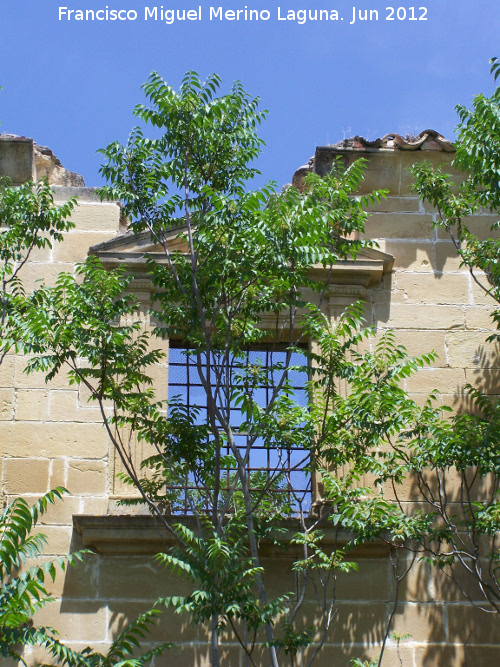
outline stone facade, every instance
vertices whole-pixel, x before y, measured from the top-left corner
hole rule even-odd
[[[46,385],[43,375],[24,375],[25,358],[9,353],[0,367],[0,454],[2,494],[6,501],[20,494],[30,500],[60,484],[73,494],[44,515],[40,529],[47,535],[46,557],[62,554],[84,545],[97,550],[81,565],[58,577],[52,588],[56,600],[36,620],[57,628],[63,638],[79,649],[89,645],[103,648],[124,625],[160,594],[183,594],[183,583],[158,570],[150,558],[159,545],[159,537],[146,516],[121,516],[115,502],[126,492],[115,480],[116,465],[97,407],[88,403],[84,389],[68,385],[63,375]],[[434,387],[441,391],[439,401],[456,409],[463,405],[462,387],[468,382],[498,394],[498,350],[486,347],[485,340],[492,327],[490,317],[493,304],[477,287],[466,269],[460,267],[453,245],[442,230],[433,227],[437,213],[412,193],[409,167],[421,158],[449,165],[454,148],[435,133],[428,133],[412,143],[392,135],[371,144],[358,138],[334,147],[319,147],[313,159],[295,173],[294,184],[300,187],[304,174],[312,170],[323,174],[337,154],[348,162],[362,155],[369,161],[363,189],[388,188],[390,195],[372,208],[365,235],[379,243],[379,251],[361,256],[357,262],[340,266],[330,293],[330,315],[334,319],[345,305],[361,296],[366,302],[366,320],[380,332],[391,328],[412,355],[434,350],[439,356],[434,365],[407,380],[407,391],[421,402]],[[427,667],[465,664],[464,641],[468,664],[494,664],[500,642],[496,621],[474,609],[439,575],[421,563],[404,582],[392,630],[412,635],[399,649],[405,667]],[[90,248],[111,266],[125,262],[140,267],[141,253],[152,250],[148,239],[122,234],[119,203],[101,203],[91,188],[78,187],[78,180],[68,176],[71,185],[54,185],[58,201],[76,195],[80,202],[73,216],[75,227],[55,249],[35,251],[22,273],[27,290],[42,282],[53,283],[60,271],[74,271],[76,263],[84,260]],[[340,578],[338,589],[338,613],[318,664],[347,666],[350,657],[375,657],[391,608],[395,587],[387,557],[374,547],[359,554],[359,573]],[[201,667],[209,664],[206,632],[169,613],[151,637],[177,642],[177,647],[164,655],[157,665]],[[15,140],[13,163],[22,181],[44,168],[36,161],[31,140]],[[267,557],[273,589],[289,590],[290,582],[284,580],[282,563],[271,551]],[[222,664],[238,667],[245,665],[242,652],[230,643],[223,650]],[[470,224],[486,236],[494,218],[481,213]],[[390,640],[383,665],[400,665],[395,642]],[[138,278],[135,287],[147,311],[148,284]],[[165,393],[167,366],[157,369],[160,392]],[[0,170],[10,171],[0,143]],[[306,603],[304,615],[314,622],[312,606]],[[41,655],[38,650],[27,651],[32,663]]]

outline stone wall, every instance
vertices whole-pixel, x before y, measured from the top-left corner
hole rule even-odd
[[[58,628],[62,638],[80,649],[89,644],[103,649],[125,622],[149,605],[158,594],[184,594],[183,582],[157,570],[150,556],[158,547],[158,537],[146,517],[108,517],[116,514],[113,457],[97,408],[88,403],[84,390],[68,385],[63,375],[46,385],[42,375],[24,375],[25,358],[9,353],[0,367],[0,403],[1,483],[5,502],[20,494],[31,501],[58,484],[67,487],[72,495],[43,516],[41,529],[48,537],[46,556],[62,554],[88,544],[99,552],[86,558],[84,563],[60,576],[52,588],[56,599],[36,620]],[[497,394],[498,351],[485,348],[485,339],[491,329],[492,302],[478,289],[467,270],[460,267],[453,246],[441,229],[432,227],[437,213],[412,194],[408,166],[420,159],[449,163],[453,153],[449,143],[439,141],[435,133],[419,144],[386,138],[385,143],[375,146],[359,140],[341,146],[317,148],[315,158],[295,174],[294,181],[299,187],[306,172],[314,170],[320,173],[337,154],[348,162],[361,155],[369,160],[364,189],[389,188],[390,196],[373,207],[365,234],[378,242],[380,250],[394,257],[394,271],[380,274],[380,280],[353,288],[345,280],[332,304],[347,303],[353,294],[364,294],[367,318],[380,332],[391,328],[412,355],[435,350],[439,356],[432,368],[422,370],[407,381],[407,390],[419,401],[433,388],[440,389],[440,402],[458,408],[463,404],[462,386],[468,381]],[[412,636],[400,647],[405,667],[427,667],[465,664],[463,643],[467,639],[467,664],[494,664],[500,639],[495,620],[473,609],[445,579],[421,563],[403,583],[393,629]],[[340,578],[338,586],[338,611],[318,665],[347,666],[349,657],[375,657],[391,609],[395,585],[389,560],[376,548],[359,554],[359,573]],[[76,263],[84,260],[91,245],[107,249],[120,234],[120,210],[117,203],[100,203],[91,188],[55,187],[57,200],[77,195],[80,203],[74,214],[75,227],[59,246],[35,252],[22,274],[28,290],[42,280],[52,284],[60,271],[74,271]],[[152,636],[178,643],[157,665],[201,667],[209,664],[206,631],[188,624],[183,618],[168,613]],[[294,585],[283,577],[284,562],[270,552],[267,561],[272,588],[283,591]],[[223,650],[223,664],[238,667],[245,665],[243,653],[230,643]],[[485,214],[476,216],[472,225],[486,236],[494,218]],[[384,663],[387,667],[400,665],[395,643],[390,641]],[[312,601],[305,604],[305,619],[314,622]],[[34,662],[42,653],[32,649],[27,658]],[[305,664],[306,654],[297,663]]]

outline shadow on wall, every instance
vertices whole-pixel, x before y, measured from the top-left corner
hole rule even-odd
[[[184,580],[156,566],[149,555],[119,554],[87,555],[85,562],[75,570],[68,570],[59,594],[62,602],[54,604],[50,621],[75,648],[83,648],[90,644],[97,650],[105,652],[110,642],[139,614],[149,608],[159,595],[185,595],[191,590]],[[391,609],[392,586],[386,558],[360,557],[359,572],[341,575],[337,581],[335,611],[321,654],[314,662],[314,667],[349,667],[351,658],[366,660],[377,657]],[[195,626],[187,616],[168,610],[148,637],[146,647],[152,642],[172,641],[177,645],[155,662],[155,667],[210,667],[210,639],[207,626]],[[265,563],[271,597],[295,589],[295,575],[291,570],[292,556],[282,555],[276,558],[267,556]],[[307,590],[304,603],[298,615],[298,629],[320,627],[317,598],[321,591],[312,584]],[[222,664],[232,667],[245,666],[244,653],[228,631],[222,635]],[[252,657],[258,666],[268,664],[267,651],[262,646],[264,634],[260,631]],[[306,665],[312,651],[309,647],[296,664]],[[290,665],[290,658],[282,655],[279,664]],[[78,549],[78,534],[71,545]],[[391,646],[386,654],[396,656]]]

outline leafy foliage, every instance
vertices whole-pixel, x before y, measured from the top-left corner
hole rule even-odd
[[[149,103],[135,108],[142,126],[153,125],[155,139],[147,137],[143,127],[134,129],[125,147],[116,142],[104,149],[103,174],[110,182],[101,195],[121,198],[133,232],[156,244],[148,258],[148,274],[156,292],[151,314],[156,325],[151,339],[141,331],[136,300],[128,294],[131,276],[105,270],[94,257],[79,267],[76,276],[62,275],[53,289],[43,287],[23,303],[16,322],[27,351],[35,353],[28,370],[43,370],[50,379],[65,366],[72,382],[85,385],[100,408],[105,426],[125,468],[125,480],[134,485],[156,520],[175,540],[175,546],[158,555],[158,561],[193,584],[190,595],[159,598],[156,608],[123,635],[107,657],[86,654],[86,664],[143,664],[131,655],[158,610],[168,607],[211,629],[212,665],[219,666],[220,635],[231,631],[244,650],[248,664],[256,664],[255,643],[265,643],[273,667],[308,649],[308,666],[316,659],[337,616],[336,577],[357,570],[352,550],[364,541],[385,541],[396,584],[396,594],[378,664],[382,662],[401,583],[417,557],[426,559],[458,582],[460,567],[474,578],[488,603],[498,610],[498,411],[498,403],[469,388],[474,411],[445,419],[433,393],[422,407],[409,398],[403,387],[404,380],[436,359],[433,353],[411,359],[390,332],[373,341],[370,352],[358,352],[358,344],[375,333],[362,327],[362,305],[354,305],[333,325],[322,312],[333,265],[361,252],[366,204],[385,195],[382,191],[356,198],[363,175],[363,160],[346,167],[338,160],[327,178],[309,175],[302,192],[290,187],[278,193],[271,184],[255,192],[246,189],[262,144],[256,132],[264,114],[238,83],[225,95],[218,96],[220,81],[215,75],[203,83],[189,71],[177,93],[154,73],[144,87]],[[481,135],[484,124],[494,135],[498,101],[477,97],[472,111],[459,110],[462,122],[456,164],[471,173],[457,195],[448,176],[426,164],[414,169],[418,194],[435,205],[463,260],[477,281],[475,268],[483,269],[491,285],[484,288],[497,299],[497,241],[480,241],[467,226],[467,217],[480,207],[496,208],[495,158],[485,171],[483,163],[494,137]],[[204,396],[199,405],[186,405],[180,396],[163,403],[155,398],[151,376],[164,355],[154,348],[154,336],[182,342]],[[299,550],[293,567],[297,589],[270,599],[266,586],[262,545]],[[282,464],[292,450],[305,451],[307,475],[314,471],[323,502],[311,511],[294,491],[290,473]],[[317,592],[316,633],[301,623],[301,609],[308,589]],[[256,444],[278,456],[271,470],[250,470],[249,459]],[[249,356],[249,350],[265,346],[285,351],[267,366]],[[153,453],[137,468],[129,446],[132,437],[147,444]],[[421,504],[417,512],[400,500],[402,485],[411,485]],[[302,373],[309,406],[301,405],[289,376]],[[191,517],[180,522],[175,510],[181,488]],[[451,470],[458,481],[459,498],[453,497],[447,484]],[[271,387],[266,404],[258,399],[261,386]],[[315,346],[304,350],[304,342],[313,340]]]
[[[52,628],[34,625],[32,616],[53,600],[46,587],[47,579],[54,581],[58,570],[65,571],[68,565],[74,565],[83,560],[84,552],[77,552],[53,560],[40,562],[39,558],[47,541],[43,533],[33,532],[39,519],[53,503],[62,498],[67,491],[59,486],[43,496],[32,507],[22,498],[18,498],[7,505],[0,515],[0,655],[4,658],[13,658],[25,664],[22,654],[23,646],[43,646],[61,667],[144,667],[171,645],[164,643],[140,655],[136,655],[160,611],[155,608],[142,614],[124,629],[112,644],[105,655],[95,652],[90,648],[77,652],[64,645],[57,637],[57,632]]]
[[[239,84],[220,97],[218,76],[203,82],[191,71],[176,92],[154,73],[144,87],[149,104],[135,107],[140,123],[125,146],[115,142],[102,151],[106,161],[101,171],[110,182],[101,194],[122,199],[131,231],[156,244],[146,260],[155,295],[150,314],[156,324],[151,338],[141,332],[137,302],[129,295],[130,275],[106,271],[94,257],[78,268],[78,277],[62,275],[54,289],[42,288],[23,304],[23,318],[17,323],[28,351],[36,353],[28,368],[52,375],[69,366],[71,383],[84,384],[100,407],[105,427],[125,467],[124,479],[135,486],[157,522],[175,539],[175,546],[158,555],[158,561],[193,584],[190,595],[159,598],[156,610],[168,607],[211,629],[212,665],[218,666],[221,633],[231,632],[243,648],[248,664],[257,664],[255,643],[265,644],[273,667],[308,650],[308,666],[316,659],[339,612],[336,603],[337,577],[357,570],[352,550],[362,542],[384,541],[396,583],[396,594],[378,664],[382,661],[401,583],[415,559],[423,557],[457,580],[459,567],[472,574],[489,604],[498,606],[498,416],[497,404],[470,388],[475,411],[445,419],[433,393],[422,407],[408,397],[403,381],[436,358],[431,352],[411,359],[390,332],[372,341],[371,351],[359,352],[359,344],[375,333],[362,327],[362,305],[352,306],[334,325],[323,312],[333,265],[361,252],[366,204],[385,195],[377,191],[365,198],[356,197],[365,165],[359,160],[347,168],[338,160],[325,178],[309,175],[301,192],[291,187],[277,193],[271,183],[258,191],[246,190],[261,143],[256,130],[265,115]],[[456,195],[446,175],[425,165],[415,170],[419,194],[438,207],[441,223],[450,231],[466,266],[486,270],[491,286],[484,289],[496,295],[495,246],[477,240],[466,226],[467,216],[481,206],[494,206],[493,185],[479,189],[473,169],[477,156],[465,140],[480,114],[495,113],[496,100],[461,114],[463,143],[456,160],[472,174]],[[203,398],[191,406],[172,395],[167,403],[156,399],[150,378],[163,356],[155,347],[155,337],[181,341]],[[263,545],[299,551],[293,566],[297,590],[272,598],[268,595],[263,564]],[[294,449],[305,452],[308,476],[313,472],[323,501],[311,510],[294,491],[290,471],[281,464]],[[269,470],[250,470],[249,459],[256,444],[277,456]],[[307,590],[317,594],[316,633],[300,621]],[[152,454],[137,468],[129,446],[132,437],[147,444]],[[267,366],[248,352],[265,347],[284,352]],[[402,485],[412,486],[421,503],[418,512],[400,500]],[[309,404],[301,404],[289,376],[302,373]],[[452,498],[446,485],[450,470],[458,477],[460,499]],[[176,510],[181,489],[189,516],[181,521]],[[258,398],[261,387],[271,388],[265,403]],[[153,125],[155,139],[145,135],[146,125]],[[134,639],[124,638],[126,649],[135,646]]]
[[[23,268],[34,249],[51,248],[53,242],[61,241],[63,233],[75,226],[69,219],[76,202],[73,198],[60,206],[55,206],[53,191],[46,180],[42,180],[37,183],[28,182],[16,187],[11,186],[8,179],[4,177],[0,179],[0,266],[0,297],[1,301],[0,324],[0,361],[17,339],[16,329],[12,325],[12,314],[16,308],[18,297],[23,295],[24,291],[21,276]]]
[[[22,280],[23,270],[33,251],[53,247],[53,243],[61,241],[64,233],[74,226],[69,218],[76,204],[75,198],[57,207],[54,202],[54,193],[47,181],[28,182],[14,188],[5,177],[0,182],[0,279],[1,283],[0,364],[12,345],[35,351],[42,350],[36,339],[38,329],[53,330],[50,345],[56,353],[33,361],[33,367],[53,370],[51,376],[55,375],[65,361],[64,351],[68,341],[68,323],[79,320],[86,325],[87,336],[81,343],[86,346],[88,358],[94,353],[93,363],[96,368],[103,357],[94,358],[99,345],[104,343],[100,322],[114,318],[117,312],[131,312],[133,308],[130,298],[120,296],[127,280],[101,271],[100,275],[90,260],[88,264],[97,292],[84,291],[88,284],[79,285],[79,291],[70,305],[71,312],[58,310],[58,321],[43,319],[49,313],[37,311],[36,304],[46,293],[42,286],[38,294],[26,296]],[[58,569],[64,571],[68,565],[82,560],[84,551],[46,562],[38,559],[47,540],[42,532],[33,532],[40,516],[46,512],[49,505],[62,498],[65,489],[55,488],[31,506],[21,497],[7,505],[0,515],[0,656],[18,659],[23,665],[22,647],[40,645],[63,667],[112,667],[142,667],[171,645],[163,644],[142,654],[138,650],[160,611],[156,609],[146,612],[129,625],[117,638],[104,656],[88,648],[79,654],[58,641],[56,629],[34,626],[32,616],[52,601],[46,586],[47,579],[54,581]],[[111,300],[98,306],[99,280],[105,285],[105,292],[112,295]],[[60,277],[53,295],[57,303],[65,289],[64,276]],[[128,381],[133,385],[141,376],[136,375]],[[32,317],[32,325],[27,328],[26,317]],[[116,359],[117,368],[123,365],[123,359]],[[143,349],[140,338],[136,343],[138,349]]]
[[[65,492],[63,488],[56,488],[38,500],[33,506],[29,506],[24,499],[18,498],[7,505],[0,515],[0,570],[1,580],[0,603],[0,655],[17,659],[24,662],[18,652],[18,646],[38,644],[44,645],[54,656],[65,650],[58,642],[52,629],[33,626],[32,616],[52,599],[46,588],[45,581],[47,577],[54,581],[57,569],[65,570],[67,563],[73,564],[82,558],[81,553],[71,554],[67,557],[36,565],[36,560],[47,540],[43,534],[32,532],[40,516],[45,513],[49,505],[60,499]]]

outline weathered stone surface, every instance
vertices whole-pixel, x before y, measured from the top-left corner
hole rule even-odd
[[[18,389],[16,393],[16,402],[15,407],[16,421],[47,421],[49,410],[49,389]]]
[[[467,273],[459,274],[443,274],[437,276],[433,274],[415,274],[408,272],[402,272],[396,275],[396,288],[404,290],[406,303],[424,303],[442,305],[451,305],[461,303],[469,304],[471,299],[469,277]]]
[[[461,260],[458,254],[457,254],[455,246],[450,242],[442,241],[437,241],[434,246],[436,271],[441,273],[446,272],[457,272],[466,270],[461,265]]]
[[[458,641],[457,643],[437,644],[430,644],[427,646],[422,646],[414,648],[415,656],[414,667],[440,667],[456,665],[466,665],[463,645]],[[488,658],[490,651],[481,647],[479,655],[485,658],[485,665],[494,664],[494,658],[492,657],[493,662]],[[467,655],[473,655],[475,649],[468,647],[467,651]],[[478,666],[484,664],[476,659],[470,663]]]
[[[74,172],[69,171],[63,167],[60,161],[50,148],[33,143],[33,139],[3,133],[0,137],[0,176],[8,176],[14,185],[21,184],[31,180],[39,180],[46,177],[48,182],[55,185],[83,187],[85,184],[82,176]]]
[[[14,394],[14,389],[4,388],[0,390],[0,421],[11,420],[13,416]]]
[[[63,167],[60,161],[49,147],[34,144],[34,156],[36,175],[36,179],[47,178],[49,184],[64,186],[84,187],[85,183],[82,176],[74,172],[69,171]]]
[[[382,198],[379,202],[376,201],[368,207],[367,211],[374,212],[403,213],[413,213],[421,211],[422,213],[422,207],[418,197],[414,196],[400,197],[402,196],[387,196],[386,198]]]
[[[65,496],[63,500],[57,502],[49,507],[47,512],[43,516],[40,521],[41,525],[63,525],[72,526],[72,515],[81,513],[83,509],[81,498],[74,496]],[[64,486],[66,486],[66,479],[64,482]],[[51,488],[54,486],[52,483]]]
[[[485,331],[485,338],[497,328],[492,318],[492,315],[495,310],[495,308],[484,306],[473,307],[475,306],[465,309],[466,328],[472,330],[476,330],[480,329]]]
[[[464,176],[463,172],[453,169],[450,164],[453,154],[445,154],[442,152],[438,151],[436,152],[426,152],[425,156],[425,160],[431,162],[434,168],[441,167],[443,172],[450,175],[452,183],[457,186],[464,180]],[[401,155],[401,175],[400,190],[401,194],[408,194],[412,193],[415,179],[410,172],[411,166],[422,159],[422,155],[418,156],[414,153],[408,152]]]
[[[500,643],[500,629],[495,621],[496,614],[486,614],[482,611],[467,604],[450,604],[447,608],[449,641],[459,643],[464,636],[469,637],[468,644],[482,644],[491,645]],[[498,653],[498,646],[496,650]]]
[[[102,417],[97,403],[87,403],[81,406],[79,400],[79,393],[76,388],[71,390],[50,390],[49,415],[48,419],[52,421],[71,422],[75,423],[84,422],[93,422],[102,423]]]
[[[452,367],[469,368],[500,368],[500,360],[498,346],[486,343],[484,332],[456,332],[447,332],[446,339],[448,348],[449,362]]]
[[[46,381],[46,373],[40,372],[26,373],[28,357],[19,355],[15,357],[14,372],[12,382],[15,388],[20,390],[33,389],[40,389],[45,391],[48,389],[68,389],[68,376],[64,369],[59,372],[48,384]]]
[[[469,226],[471,232],[479,238],[479,240],[484,240],[490,238],[498,238],[500,233],[499,229],[492,230],[491,228],[498,220],[497,216],[486,214],[479,214],[472,216],[464,218],[466,224]],[[450,238],[449,234],[444,227],[440,226],[437,231],[439,237],[437,238],[449,240]]]
[[[390,195],[401,195],[401,164],[399,155],[390,155],[381,153],[370,155],[370,162],[369,167],[365,173],[365,177],[361,184],[361,192],[364,193],[382,189],[389,190]]]
[[[125,557],[111,556],[100,561],[99,578],[99,594],[103,599],[111,598],[124,601],[133,600],[149,600],[162,595],[188,595],[192,590],[192,584],[161,566],[156,566],[151,557],[143,556],[129,556]]]
[[[461,368],[445,368],[429,369],[425,368],[420,370],[406,380],[406,387],[409,392],[414,393],[422,393],[429,394],[431,390],[435,389],[441,392],[460,392],[465,383],[465,371]]]
[[[0,137],[0,177],[5,176],[9,178],[13,185],[19,185],[33,179],[35,174],[33,140],[25,137],[18,137],[14,135],[1,134]]]
[[[196,625],[190,621],[189,616],[176,614],[173,609],[168,609],[160,618],[159,622],[153,627],[149,638],[153,641],[174,641],[178,638],[182,637],[183,642],[189,643],[194,641],[203,642],[207,647],[208,635],[208,629],[201,625]],[[125,601],[113,599],[108,602],[110,617],[110,631],[114,636],[141,613],[150,608],[150,602]]]
[[[384,251],[394,256],[395,260],[394,267],[397,272],[399,270],[425,272],[432,272],[436,270],[435,249],[434,243],[430,241],[410,243],[402,241],[385,241],[384,246]]]
[[[358,570],[354,573],[339,573],[337,583],[337,593],[338,599],[343,601],[354,600],[386,601],[391,599],[392,591],[392,584],[388,560],[380,560],[368,559],[358,562]]]
[[[410,356],[416,356],[429,353],[433,351],[439,356],[432,364],[433,367],[444,367],[448,365],[447,357],[445,347],[445,330],[437,330],[419,331],[417,337],[413,331],[405,331],[401,330],[396,332],[396,337],[397,343],[403,345]]]
[[[100,196],[97,193],[98,188],[94,187],[74,186],[64,186],[53,184],[52,189],[54,193],[54,199],[56,203],[61,203],[66,202],[70,197],[76,197],[80,205],[80,202],[97,204],[101,202]],[[110,203],[107,199],[105,203]]]
[[[444,621],[444,606],[438,603],[429,603],[406,602],[398,605],[396,613],[393,620],[393,626],[392,631],[401,634],[410,633],[412,641],[436,643],[437,642],[445,642],[447,639]]]
[[[70,526],[66,525],[46,525],[42,526],[38,526],[34,529],[34,533],[41,533],[45,536],[47,541],[44,546],[43,553],[46,555],[56,556],[69,553],[72,540],[72,530]]]
[[[22,276],[22,280],[24,288],[27,293],[31,292],[39,288],[44,284],[47,286],[54,286],[61,272],[67,272],[73,275],[75,268],[73,263],[66,263],[36,262],[38,263],[28,264],[23,267]],[[82,258],[82,262],[85,258],[85,257]]]
[[[79,204],[73,212],[71,219],[75,226],[75,231],[96,232],[107,232],[111,234],[106,237],[96,237],[95,241],[91,239],[90,245],[106,240],[118,232],[120,221],[120,206],[116,203],[80,203],[79,199]]]
[[[16,358],[12,355],[9,355],[4,358],[2,363],[0,366],[0,387],[10,390],[13,386],[14,382],[14,370],[16,362]]]
[[[105,241],[115,236],[115,231],[110,231],[96,232],[73,230],[67,233],[67,239],[65,243],[56,245],[53,251],[54,261],[62,263],[77,263],[85,261],[90,247],[97,244]]]
[[[480,272],[475,272],[475,274],[482,286],[478,285],[474,280],[471,280],[472,298],[474,305],[495,306],[499,306],[495,300],[487,291],[492,287],[486,276]]]
[[[107,454],[108,446],[107,436],[103,427],[98,424],[78,424],[38,423],[35,428],[31,423],[21,422],[14,423],[8,422],[0,422],[0,439],[3,455],[9,457],[25,457],[36,456],[50,458],[68,456],[83,457],[95,459],[101,459]]]
[[[102,603],[84,599],[80,600],[56,601],[46,606],[42,611],[35,613],[34,623],[57,627],[61,639],[85,642],[89,644],[105,640],[107,635],[108,617],[106,608]]]

